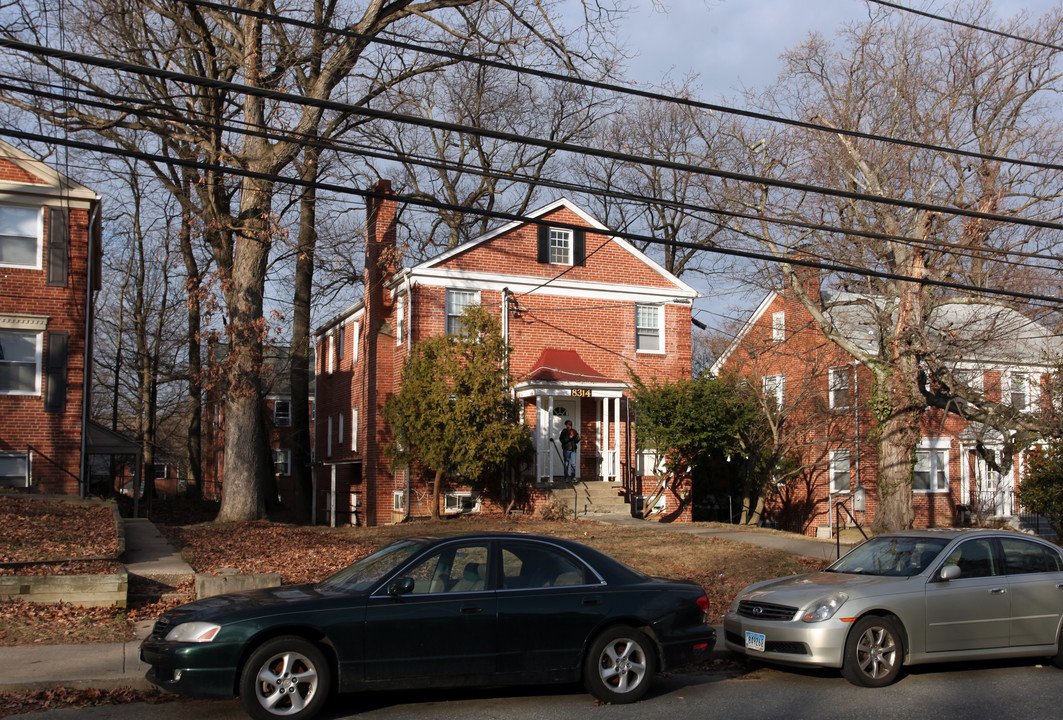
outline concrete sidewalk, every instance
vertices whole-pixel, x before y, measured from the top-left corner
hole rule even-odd
[[[153,621],[139,623],[136,629],[137,639],[123,643],[109,643],[0,647],[0,665],[5,669],[0,676],[0,692],[47,689],[60,686],[78,689],[112,689],[128,687],[146,689],[152,686],[143,678],[149,666],[140,662],[138,650],[141,639],[150,633]],[[125,550],[121,559],[131,575],[135,575],[173,586],[195,576],[192,568],[179,556],[154,524],[147,519],[124,519],[122,524],[125,540]]]

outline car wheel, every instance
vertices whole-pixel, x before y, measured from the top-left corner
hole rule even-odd
[[[651,641],[645,634],[629,626],[617,626],[607,630],[592,643],[587,654],[584,670],[584,683],[588,692],[601,701],[616,704],[632,703],[638,701],[648,690],[655,673],[655,658]]]
[[[240,699],[246,712],[258,720],[274,720],[280,717],[304,720],[318,713],[326,700],[330,686],[330,670],[324,654],[314,645],[301,637],[285,636],[265,642],[252,653],[243,667],[240,679]]]
[[[845,645],[842,670],[843,676],[853,684],[868,687],[881,687],[893,683],[899,676],[903,662],[904,652],[902,634],[898,622],[891,617],[865,616],[856,622],[849,632]]]

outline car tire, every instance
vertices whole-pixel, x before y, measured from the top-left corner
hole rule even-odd
[[[600,701],[613,704],[625,704],[635,702],[642,698],[649,689],[656,671],[656,660],[652,642],[643,632],[629,626],[620,625],[608,629],[596,638],[589,648],[584,665],[584,684],[587,691]]]
[[[855,622],[849,633],[845,644],[842,669],[842,675],[852,684],[867,687],[882,687],[893,683],[898,679],[903,664],[904,652],[902,631],[898,621],[891,616],[865,616]]]
[[[296,636],[282,636],[265,642],[251,653],[241,672],[239,690],[241,703],[248,714],[257,720],[273,720],[284,717],[293,720],[306,720],[319,712],[327,699],[331,684],[331,672],[324,654],[317,646],[303,638]]]
[[[1063,630],[1061,630],[1057,643],[1057,648],[1058,650],[1056,654],[1049,659],[1055,667],[1063,669]]]

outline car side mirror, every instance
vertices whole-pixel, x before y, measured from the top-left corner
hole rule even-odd
[[[951,564],[943,567],[940,572],[940,579],[943,581],[949,581],[960,577],[961,571],[957,565]]]
[[[387,591],[388,595],[392,597],[397,597],[412,592],[414,588],[414,580],[409,577],[403,577],[394,581],[388,586]]]

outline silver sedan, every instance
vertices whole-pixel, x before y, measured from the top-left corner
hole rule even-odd
[[[1045,656],[1063,668],[1063,648],[1060,637],[1063,614],[1063,558],[1060,548],[1034,537],[1015,532],[953,529],[913,531],[873,537],[821,572],[766,581],[744,588],[729,609],[724,624],[726,646],[732,651],[766,661],[837,668],[853,684],[874,687],[888,685],[897,679],[903,665],[962,660]]]

